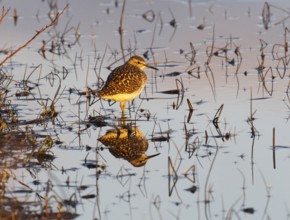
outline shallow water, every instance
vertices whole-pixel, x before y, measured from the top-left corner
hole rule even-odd
[[[36,212],[44,215],[44,198],[49,198],[49,205],[52,213],[58,213],[58,203],[62,205],[62,210],[78,215],[77,219],[264,219],[288,219],[290,202],[288,170],[289,164],[289,83],[288,52],[284,53],[284,32],[290,20],[281,21],[289,15],[286,0],[270,4],[270,21],[266,30],[262,16],[263,2],[237,1],[233,3],[228,1],[193,1],[190,8],[188,1],[131,1],[127,0],[123,20],[123,42],[126,59],[132,54],[143,55],[148,53],[148,62],[160,69],[156,72],[147,68],[148,83],[140,98],[135,99],[126,110],[126,123],[133,123],[144,135],[143,140],[148,142],[147,155],[161,154],[149,160],[144,167],[134,167],[126,160],[114,157],[98,139],[120,125],[121,112],[118,103],[111,105],[106,101],[99,101],[88,107],[86,96],[77,94],[86,90],[86,74],[90,89],[98,89],[98,76],[105,80],[110,72],[106,67],[113,68],[123,63],[118,30],[123,2],[107,1],[87,2],[80,7],[79,1],[70,1],[68,9],[59,20],[58,24],[41,35],[4,65],[2,69],[6,76],[11,76],[15,81],[3,80],[1,85],[9,90],[6,99],[17,113],[18,121],[2,132],[0,148],[2,160],[2,197],[15,198],[23,207],[25,202],[34,202]],[[34,7],[14,1],[3,2],[3,6],[11,10],[0,26],[2,30],[1,40],[3,49],[14,50],[24,43],[42,27],[49,23],[48,14],[50,8],[46,2],[33,1]],[[33,153],[43,146],[47,137],[52,137],[53,143],[48,151],[54,159],[37,158]],[[56,116],[40,120],[44,107],[49,105],[55,100]],[[25,87],[17,85],[23,78],[33,88],[28,96],[16,97]],[[52,38],[55,44],[62,34],[65,41],[53,55],[50,51]],[[43,40],[47,41],[45,59],[39,52]],[[15,27],[13,23],[12,12],[16,7],[19,17]],[[151,19],[150,9],[156,14],[152,22],[146,20],[141,16],[146,12],[147,19]],[[260,68],[262,51],[265,56],[264,69]],[[221,112],[217,124],[213,123],[219,108]],[[3,170],[10,174],[8,181],[4,181]],[[89,120],[88,115],[97,117],[98,122]],[[188,102],[192,104],[193,109],[191,118]],[[57,3],[59,11],[64,7],[64,3]],[[207,67],[206,63],[211,51],[213,54]],[[1,106],[2,116],[10,118],[4,113],[5,107]],[[75,43],[77,29],[81,38]],[[9,135],[18,134],[15,142]],[[9,210],[10,206],[7,201],[5,208]],[[290,33],[286,32],[287,43]],[[1,54],[1,61],[7,55]],[[53,98],[59,89],[57,99]]]

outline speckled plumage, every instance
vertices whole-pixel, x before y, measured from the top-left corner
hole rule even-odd
[[[147,74],[142,70],[146,67],[150,68],[157,69],[147,64],[143,58],[138,56],[133,56],[123,65],[116,68],[111,72],[107,79],[105,84],[102,89],[96,92],[96,95],[103,99],[113,100],[121,103],[121,108],[123,113],[125,106],[126,102],[131,100],[137,97],[142,91],[147,81]]]
[[[126,94],[135,94],[140,93],[137,96],[141,93],[138,92],[141,92],[145,85],[147,81],[147,77],[144,71],[135,66],[129,64],[125,64],[125,65],[118,67],[112,71],[107,80],[103,88],[98,93],[99,97],[106,99],[109,99],[121,102],[122,101],[127,101],[131,100],[126,99]],[[119,95],[119,98],[113,98],[118,95]]]
[[[148,148],[148,141],[144,138],[144,134],[136,127],[129,128],[125,127],[118,127],[118,129],[113,130],[109,130],[106,134],[98,139],[101,143],[108,147],[111,154],[117,158],[121,158],[126,160],[133,165],[138,167],[140,166],[144,166],[149,158],[159,155],[157,154],[149,156],[145,154]]]
[[[103,136],[98,139],[98,140],[104,144],[104,145],[109,147],[109,151],[117,158],[122,158],[129,161],[137,158],[148,150],[148,142],[144,137],[144,136],[140,130],[136,128],[134,128],[130,131],[126,128],[118,127],[118,129],[114,130],[110,130]]]

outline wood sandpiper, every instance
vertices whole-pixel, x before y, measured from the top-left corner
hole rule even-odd
[[[147,67],[155,70],[159,70],[145,62],[143,58],[139,56],[132,56],[126,63],[120,66],[115,68],[110,74],[107,79],[105,84],[102,89],[96,92],[97,96],[103,99],[112,100],[120,102],[120,107],[122,111],[122,118],[124,115],[125,108],[126,106],[126,102],[132,100],[138,96],[139,96],[147,82],[147,76],[143,69]]]

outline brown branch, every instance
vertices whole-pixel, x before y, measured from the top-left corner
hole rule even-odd
[[[60,17],[63,15],[64,11],[68,8],[68,4],[67,4],[60,13],[58,13],[54,19],[47,25],[41,29],[37,31],[35,35],[23,45],[17,49],[9,55],[0,63],[0,67],[4,65],[3,64],[17,53],[21,50],[26,47],[38,36],[46,30],[51,27],[55,25]]]
[[[2,13],[0,19],[0,24],[1,24],[4,18],[8,13],[10,10],[10,8],[8,8],[5,12],[4,5],[2,8]]]

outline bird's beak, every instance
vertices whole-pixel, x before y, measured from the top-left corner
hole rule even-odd
[[[146,67],[149,68],[156,70],[160,70],[159,69],[148,64],[146,64]]]
[[[150,155],[146,158],[149,159],[159,155],[161,153],[156,153],[158,154]]]

